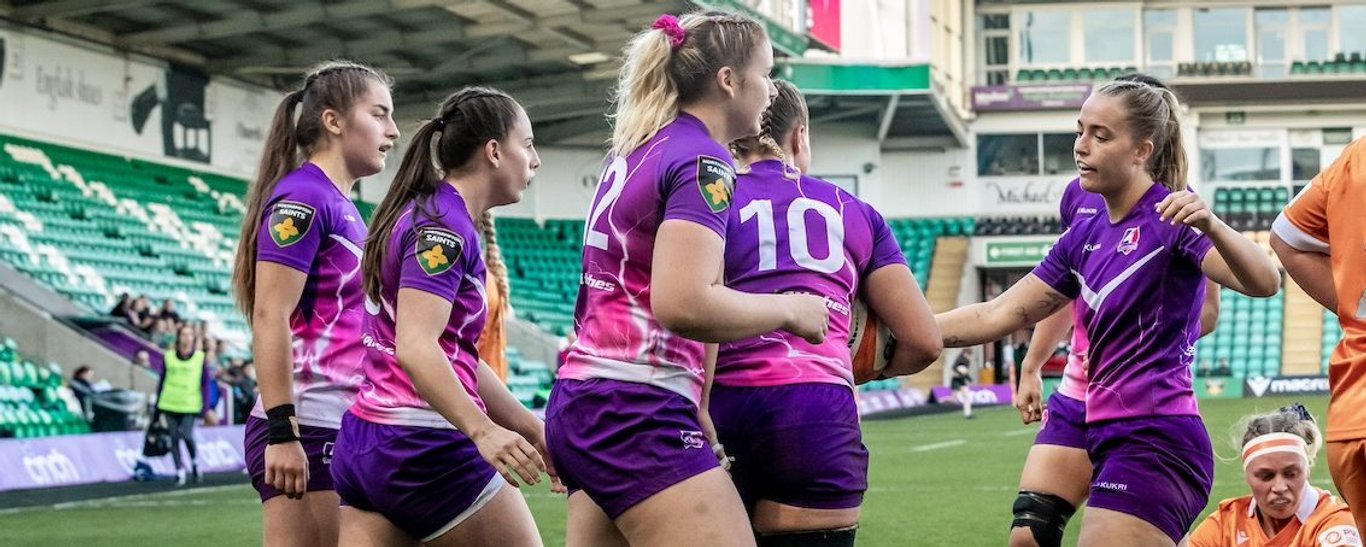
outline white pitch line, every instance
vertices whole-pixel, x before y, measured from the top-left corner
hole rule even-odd
[[[160,497],[178,497],[210,493],[241,488],[242,484],[190,488],[106,497],[53,504],[28,506],[4,509],[0,509],[0,515],[9,515],[40,510],[62,510],[92,507]]]
[[[958,439],[954,440],[920,446],[910,449],[915,452],[920,452],[933,450],[961,445],[968,442],[964,439]]]

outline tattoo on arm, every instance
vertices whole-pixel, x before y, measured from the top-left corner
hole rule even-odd
[[[1066,299],[1058,293],[1049,290],[1042,299],[1029,306],[1019,306],[1015,308],[1014,313],[1021,321],[1027,324],[1034,324],[1052,315],[1065,304]]]

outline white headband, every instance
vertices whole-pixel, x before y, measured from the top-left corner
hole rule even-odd
[[[1245,443],[1242,452],[1243,467],[1245,471],[1252,460],[1263,455],[1280,452],[1295,453],[1304,457],[1308,460],[1307,444],[1304,439],[1297,435],[1289,433],[1279,432],[1261,435],[1252,439]]]

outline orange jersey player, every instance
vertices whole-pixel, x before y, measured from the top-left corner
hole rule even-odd
[[[1182,544],[1191,547],[1331,547],[1362,546],[1350,509],[1328,491],[1314,487],[1309,482],[1311,466],[1321,441],[1318,429],[1308,412],[1299,404],[1276,412],[1249,417],[1240,440],[1244,477],[1253,492],[1249,495],[1221,501],[1216,509]]]

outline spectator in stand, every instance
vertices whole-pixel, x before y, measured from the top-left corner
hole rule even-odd
[[[1215,376],[1229,376],[1232,374],[1227,358],[1219,358],[1217,369],[1215,371]]]
[[[177,327],[176,323],[168,319],[160,318],[155,319],[151,334],[151,338],[153,343],[162,349],[170,349],[175,342]],[[186,328],[192,330],[188,325]]]
[[[134,301],[126,317],[133,326],[145,333],[149,333],[153,329],[156,319],[150,311],[150,303],[145,294]]]
[[[216,410],[220,401],[221,401],[224,388],[219,379],[220,373],[210,365],[207,365],[208,362],[206,358],[206,365],[210,372],[206,373],[210,376],[207,393],[208,397],[206,407],[201,417],[204,426],[215,426],[220,425],[220,419]]]
[[[70,386],[81,408],[82,415],[87,422],[91,420],[93,415],[91,404],[91,400],[95,391],[93,384],[93,370],[88,366],[82,365],[75,370],[70,381]]]
[[[147,351],[141,350],[136,353],[133,364],[143,369],[151,368],[150,356]]]
[[[176,310],[174,301],[170,298],[166,298],[157,314],[157,319],[168,320],[175,324],[181,323],[182,319],[180,315]]]
[[[231,381],[231,391],[234,402],[234,423],[245,423],[256,400],[258,392],[254,369],[250,363],[244,365],[234,358],[229,368]]]
[[[133,304],[133,300],[129,294],[125,292],[119,295],[118,303],[110,310],[109,315],[118,318],[126,318]]]
[[[254,401],[259,392],[257,385],[257,380],[256,371],[253,361],[247,361],[242,366],[242,383],[243,387],[251,396]]]

